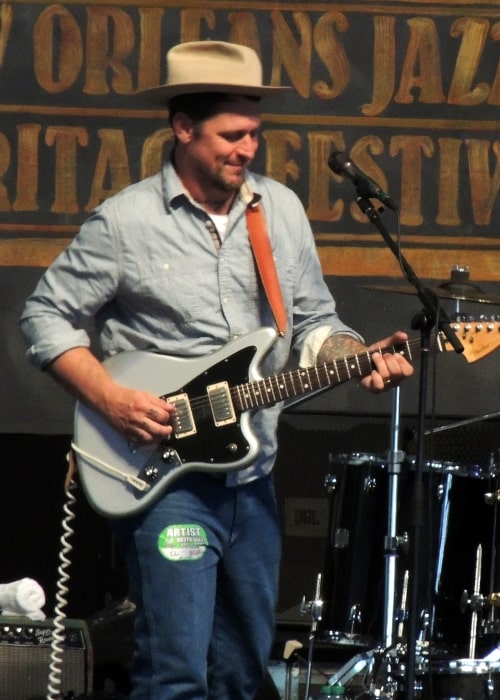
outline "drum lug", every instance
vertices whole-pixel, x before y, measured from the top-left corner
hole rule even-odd
[[[377,487],[377,481],[376,477],[371,476],[367,476],[365,479],[364,484],[364,489],[363,489],[365,494],[371,493],[375,491]]]
[[[387,535],[384,539],[384,555],[392,555],[397,554],[402,552],[406,553],[408,546],[409,538],[408,533],[405,532],[402,536],[391,537]]]
[[[339,528],[335,531],[334,544],[335,549],[345,549],[349,546],[349,542],[350,532],[347,528]]]
[[[484,501],[486,505],[495,505],[500,502],[500,489],[499,491],[498,489],[493,492],[488,492],[484,494]]]
[[[336,491],[338,483],[337,477],[333,474],[327,474],[325,478],[325,480],[324,484],[329,494],[333,493]]]
[[[355,632],[355,625],[361,625],[362,621],[362,614],[361,605],[358,603],[351,606],[348,618],[348,621],[351,625],[350,633],[352,637]]]

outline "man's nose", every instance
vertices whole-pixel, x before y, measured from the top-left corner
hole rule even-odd
[[[239,155],[243,156],[250,159],[253,158],[258,147],[258,142],[257,138],[251,135],[247,134],[238,142],[237,150]]]

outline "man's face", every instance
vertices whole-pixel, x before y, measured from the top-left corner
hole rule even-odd
[[[254,157],[258,147],[258,132],[261,122],[258,103],[243,98],[222,104],[219,113],[200,124],[197,128],[193,127],[190,139],[186,146],[185,156],[189,169],[198,182],[206,191],[233,192],[238,190],[243,182],[246,169]]]

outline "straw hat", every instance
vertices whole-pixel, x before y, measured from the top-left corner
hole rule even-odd
[[[262,85],[262,65],[256,52],[251,48],[241,45],[218,41],[198,41],[183,43],[172,48],[167,54],[167,83],[138,92],[138,96],[152,102],[164,104],[174,96],[206,92],[218,92],[263,97],[288,91],[293,88],[266,86]]]

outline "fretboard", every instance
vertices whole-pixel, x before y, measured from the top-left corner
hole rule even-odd
[[[232,401],[239,411],[244,411],[273,404],[287,399],[339,385],[352,379],[369,375],[374,366],[372,356],[377,353],[401,354],[411,361],[420,344],[420,339],[413,339],[400,344],[348,356],[329,362],[289,371],[278,375],[242,384],[232,387],[231,394]],[[436,344],[436,335],[431,338],[431,347],[441,349],[441,339],[438,333]]]

